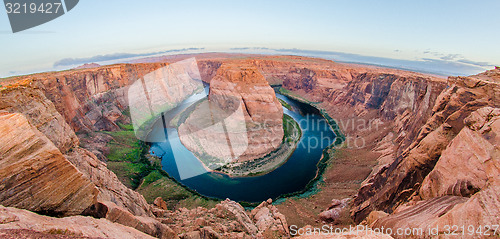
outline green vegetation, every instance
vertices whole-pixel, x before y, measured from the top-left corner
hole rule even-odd
[[[122,126],[123,131],[109,132],[103,132],[113,137],[113,140],[108,143],[109,153],[107,156],[108,160],[108,168],[113,171],[124,184],[128,187],[135,189],[139,186],[141,180],[153,170],[153,168],[149,161],[145,156],[148,152],[148,146],[143,142],[138,140],[132,130],[125,130],[131,128],[128,126]]]
[[[132,124],[123,124],[119,122],[118,121],[118,126],[122,129],[128,131],[133,131],[134,129]]]
[[[165,172],[161,167],[161,159],[149,155],[149,146],[135,137],[132,125],[127,125],[119,124],[121,131],[111,132],[103,132],[113,137],[113,140],[108,143],[109,152],[107,156],[108,160],[107,164],[109,169],[114,172],[123,184],[137,191],[142,194],[149,203],[153,202],[155,198],[161,197],[166,201],[169,208],[183,207],[190,208],[194,208],[198,206],[213,207],[218,201],[203,196],[178,183]]]
[[[333,145],[339,145],[345,141],[345,137],[340,130],[339,126],[338,125],[334,119],[323,109],[318,107],[316,107],[320,112],[324,118],[325,118],[332,129],[336,136],[336,139]]]
[[[283,117],[283,129],[284,131],[283,142],[289,143],[293,141],[298,141],[300,138],[302,134],[302,130],[298,124],[291,116],[284,114]],[[296,135],[297,130],[298,131],[298,135]]]
[[[114,172],[123,184],[128,187],[134,189],[140,183],[141,177],[144,173],[148,171],[147,167],[137,163],[125,162],[111,162],[111,161],[107,163],[109,169]]]
[[[189,190],[172,179],[164,172],[156,169],[144,178],[142,183],[137,190],[138,192],[142,194],[149,203],[153,202],[155,198],[162,197],[170,208],[182,207],[193,208],[199,206],[207,207],[209,208],[214,206],[218,201],[208,199],[194,194]]]
[[[126,131],[107,132],[103,132],[113,137],[113,140],[108,143],[108,147],[110,148],[109,154],[107,156],[109,161],[118,162],[128,161],[136,163],[140,161],[142,154],[146,153],[146,146],[144,142],[137,140],[133,131],[125,130]]]
[[[282,106],[291,111],[293,110],[292,106],[283,100],[278,98],[279,102],[283,105]]]

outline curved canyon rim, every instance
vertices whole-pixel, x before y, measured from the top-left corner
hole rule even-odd
[[[175,129],[165,129],[161,123],[155,127],[153,131],[168,131],[165,142],[152,143],[151,152],[161,157],[163,169],[182,184],[206,196],[222,199],[227,198],[237,201],[254,202],[260,202],[269,198],[277,198],[281,196],[290,196],[314,190],[313,182],[321,177],[321,172],[318,168],[318,164],[322,157],[324,149],[334,143],[336,136],[324,118],[317,114],[310,114],[302,115],[296,112],[284,108],[284,113],[299,123],[302,136],[290,155],[285,158],[273,168],[262,173],[248,174],[244,171],[244,176],[236,176],[207,168],[197,157],[182,144]],[[293,101],[282,95],[277,95],[286,102],[297,107]],[[182,170],[190,170],[184,174],[196,176],[183,178],[181,174]],[[309,147],[312,141],[315,147]]]
[[[4,0],[0,18],[0,238],[228,239],[397,239],[500,238],[500,31],[494,29],[500,21],[499,0],[466,1],[391,1],[387,0],[285,1],[98,1],[60,0]]]
[[[272,198],[295,195],[314,190],[315,181],[319,180],[323,171],[318,165],[324,154],[323,150],[338,140],[330,125],[313,106],[298,102],[283,95],[277,94],[257,68],[244,62],[240,63],[222,64],[209,83],[203,83],[195,59],[191,58],[168,65],[145,75],[144,80],[135,82],[128,90],[128,96],[133,125],[136,137],[151,144],[150,154],[161,158],[162,169],[183,185],[205,196],[222,199],[227,198],[238,201],[257,202]],[[316,111],[316,114],[302,113]]]
[[[146,235],[175,238],[186,233],[220,235],[231,238],[240,233],[250,236],[263,235],[270,232],[285,237],[327,224],[341,229],[362,223],[365,232],[375,228],[389,228],[393,232],[405,227],[425,238],[436,231],[444,235],[451,223],[463,225],[478,237],[494,236],[496,226],[497,194],[498,164],[497,144],[499,107],[497,96],[500,69],[496,69],[472,76],[443,78],[393,69],[337,63],[321,59],[295,56],[255,56],[227,58],[202,54],[197,61],[187,58],[180,63],[147,63],[111,65],[3,79],[0,102],[0,123],[2,161],[0,171],[3,175],[0,214],[4,222],[0,228],[16,235],[69,231],[99,238],[119,231],[134,238]],[[305,189],[316,189],[295,197],[289,194]],[[241,206],[262,202],[249,211]],[[219,201],[205,196],[236,199]],[[386,232],[390,237],[401,238],[405,236]],[[101,228],[88,227],[100,220]],[[21,193],[26,190],[37,193],[32,196]],[[182,177],[182,166],[189,168]],[[276,198],[286,196],[276,202],[267,198]],[[245,174],[247,169],[257,174]],[[208,142],[195,141],[202,138]]]

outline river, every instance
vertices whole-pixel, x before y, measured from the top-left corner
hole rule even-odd
[[[295,151],[285,163],[276,169],[264,175],[252,177],[231,177],[227,175],[215,172],[207,172],[200,161],[187,149],[182,145],[175,128],[164,128],[162,124],[156,124],[150,136],[155,138],[155,132],[166,132],[165,136],[163,142],[152,143],[150,152],[162,158],[162,168],[180,183],[205,196],[223,199],[228,198],[235,201],[260,202],[269,198],[275,199],[281,195],[292,193],[303,190],[309,182],[315,178],[318,170],[317,164],[321,158],[323,149],[333,143],[335,139],[335,135],[324,118],[312,106],[295,101],[283,95],[277,94],[277,97],[285,101],[292,106],[293,110],[284,109],[284,113],[290,116],[299,123],[302,131],[302,136]],[[181,108],[185,108],[196,101],[190,100]],[[197,176],[185,178],[188,174]]]

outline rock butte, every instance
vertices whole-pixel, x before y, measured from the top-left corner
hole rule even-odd
[[[470,77],[451,77],[447,79],[405,71],[347,64],[340,64],[325,60],[292,56],[248,56],[225,54],[199,54],[197,58],[203,80],[219,86],[213,94],[233,94],[244,99],[260,99],[259,92],[249,92],[244,89],[237,93],[230,90],[230,85],[245,87],[229,65],[250,65],[252,70],[245,70],[256,85],[265,85],[260,75],[252,76],[256,68],[270,84],[281,84],[295,95],[314,102],[336,120],[344,134],[366,139],[364,147],[345,151],[352,153],[370,152],[363,161],[374,171],[361,176],[364,181],[348,207],[355,223],[365,222],[373,227],[395,228],[405,226],[426,228],[438,225],[480,225],[497,224],[500,220],[498,132],[500,103],[499,97],[500,68]],[[285,218],[302,217],[309,221],[306,211],[300,215],[280,213],[282,206],[272,206],[267,202],[248,213],[238,204],[231,201],[223,201],[213,209],[181,209],[174,211],[165,210],[148,204],[140,194],[124,186],[112,172],[107,169],[99,138],[86,149],[80,147],[76,132],[90,132],[98,130],[118,130],[117,123],[129,123],[130,119],[121,113],[127,108],[126,90],[129,85],[146,74],[189,55],[146,59],[142,61],[163,61],[158,63],[122,64],[61,72],[43,73],[0,80],[0,118],[0,175],[10,180],[0,181],[0,233],[48,233],[61,230],[78,235],[93,237],[107,236],[112,238],[119,230],[119,236],[174,238],[178,236],[189,238],[229,237],[233,238],[262,237],[268,233],[285,236],[290,233]],[[247,107],[249,117],[267,114],[283,114],[271,109],[279,105],[270,98],[265,101],[269,108],[265,109]],[[370,120],[377,126],[361,128],[346,124],[347,120]],[[101,219],[77,216],[56,219],[48,216],[53,215],[92,215]],[[33,214],[26,210],[43,213],[47,216]],[[330,178],[325,178],[327,187],[331,186]],[[100,227],[89,229],[94,223],[99,223]],[[248,155],[263,153],[251,151]],[[314,201],[312,197],[304,200]]]
[[[221,158],[231,158],[231,162],[242,162],[260,158],[274,150],[282,143],[283,133],[283,110],[274,92],[262,74],[253,65],[227,64],[222,64],[218,70],[214,78],[210,81],[209,102],[205,102],[210,106],[202,105],[193,112],[179,128],[179,135],[182,142],[188,149],[199,154],[207,153],[211,156]],[[224,127],[218,127],[200,128],[207,117],[213,118],[217,116],[223,116]],[[218,112],[203,112],[206,108],[218,109]],[[228,139],[230,139],[230,147],[228,147]],[[242,122],[244,127],[238,127]]]

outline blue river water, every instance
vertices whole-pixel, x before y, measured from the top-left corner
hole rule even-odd
[[[186,148],[182,144],[179,139],[175,128],[165,128],[163,124],[157,123],[151,134],[153,138],[160,135],[165,138],[163,142],[151,143],[151,152],[162,158],[162,169],[179,182],[203,195],[223,199],[228,198],[235,201],[258,202],[271,198],[276,199],[278,196],[303,190],[310,181],[314,179],[318,171],[317,164],[321,158],[323,149],[335,141],[335,134],[321,115],[313,113],[300,114],[299,112],[313,112],[314,107],[297,102],[283,95],[277,94],[277,97],[287,102],[293,107],[293,111],[284,108],[284,113],[290,116],[299,123],[302,131],[302,136],[295,151],[285,163],[276,169],[266,174],[252,177],[231,177],[227,175],[215,172],[207,172],[200,161]],[[197,176],[187,178],[183,175],[189,174]],[[195,101],[191,100],[183,108],[187,107]],[[168,133],[155,135],[155,132],[163,132]]]

